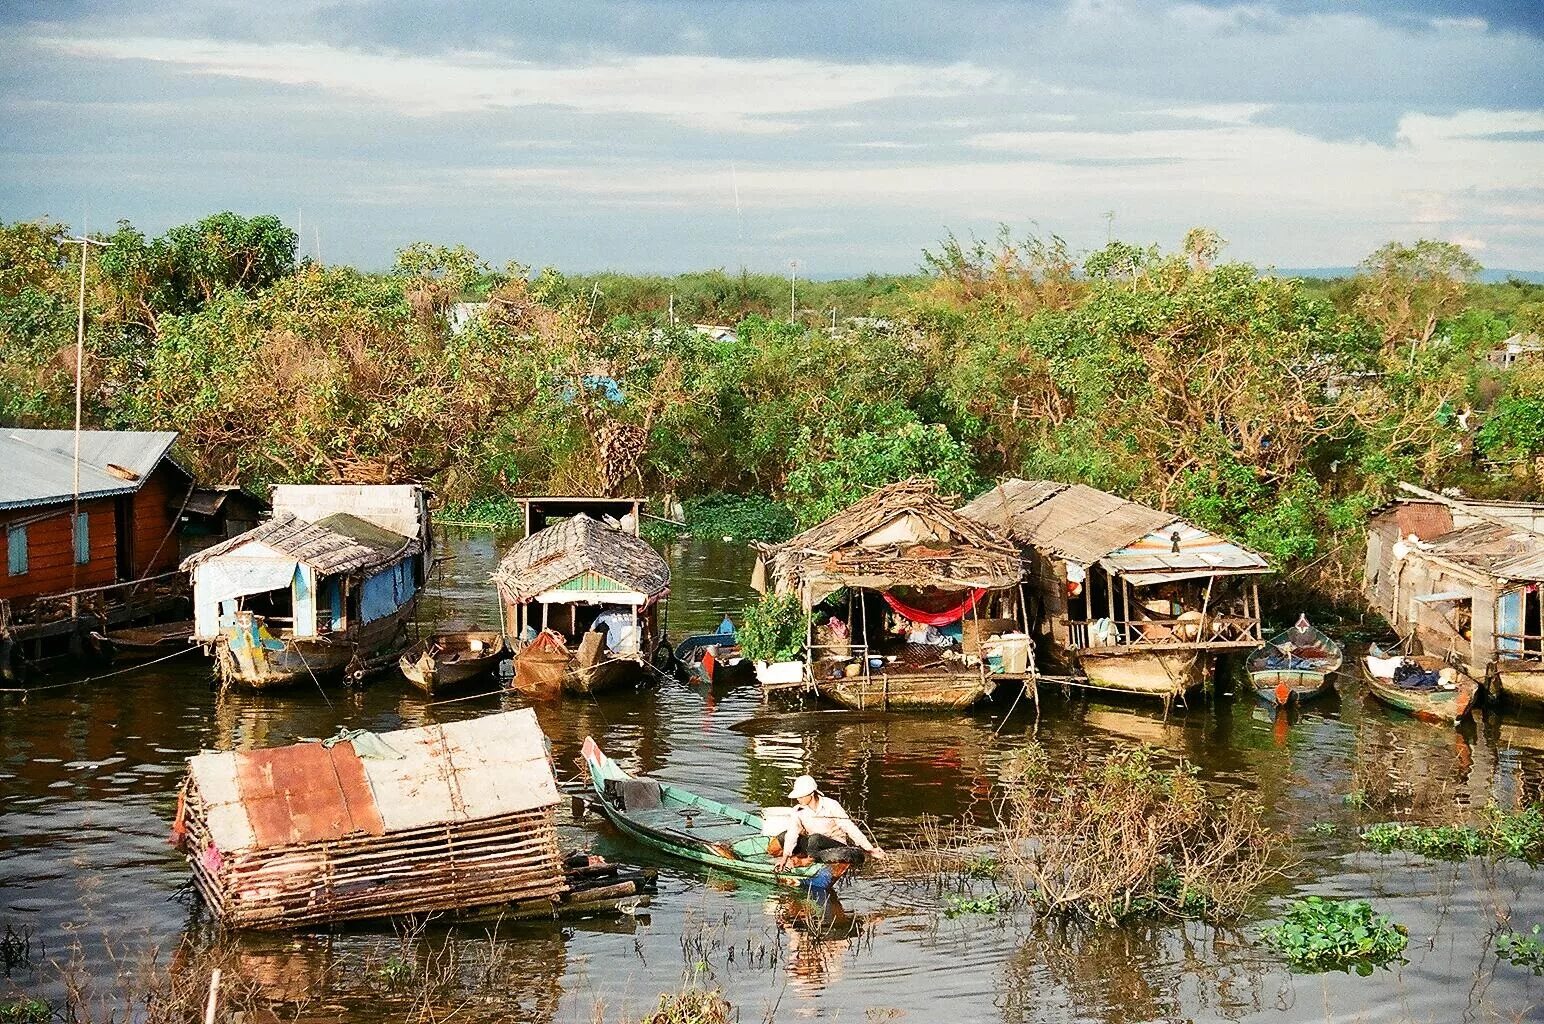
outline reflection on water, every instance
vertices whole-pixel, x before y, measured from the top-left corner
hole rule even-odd
[[[590,1021],[599,1005],[610,1019],[637,1019],[685,981],[721,987],[746,1020],[776,1017],[971,1021],[1516,1020],[1538,1016],[1544,983],[1493,956],[1493,936],[1503,918],[1522,928],[1544,922],[1544,886],[1526,864],[1446,863],[1370,853],[1355,838],[1361,823],[1390,817],[1441,821],[1471,808],[1544,796],[1544,720],[1487,711],[1460,730],[1418,723],[1366,700],[1354,678],[1341,680],[1341,695],[1280,716],[1255,706],[1244,687],[1167,718],[1150,704],[1097,702],[1047,689],[1037,719],[1031,702],[1001,701],[970,715],[892,715],[762,703],[754,690],[666,685],[651,692],[535,705],[564,775],[573,776],[582,739],[593,734],[620,763],[732,802],[781,805],[790,777],[809,770],[887,845],[903,842],[925,818],[986,820],[990,780],[1001,757],[1033,734],[1064,762],[1097,757],[1120,744],[1147,743],[1192,760],[1207,783],[1254,792],[1278,826],[1296,833],[1298,863],[1274,891],[1277,899],[1305,892],[1366,897],[1412,932],[1408,963],[1365,979],[1344,975],[1292,976],[1254,943],[1258,920],[1227,931],[1196,924],[1145,922],[1119,927],[1039,923],[1024,913],[943,918],[936,897],[879,877],[854,877],[837,902],[818,903],[761,887],[705,877],[660,861],[591,818],[562,824],[565,846],[591,845],[614,859],[662,866],[660,892],[645,916],[571,923],[468,924],[402,937],[386,926],[315,935],[219,937],[187,899],[185,866],[166,843],[184,758],[201,748],[244,749],[333,734],[340,725],[385,730],[522,706],[512,694],[433,704],[398,680],[383,680],[361,692],[303,689],[277,695],[213,694],[205,666],[188,657],[78,691],[59,690],[0,705],[0,925],[31,933],[35,963],[0,979],[0,991],[59,996],[46,965],[78,942],[94,976],[111,979],[124,959],[177,948],[184,935],[231,958],[232,969],[267,994],[370,1019],[401,1019],[409,996],[391,987],[393,957],[436,980],[463,1020],[485,1019],[490,980],[516,1004],[519,1021]],[[751,554],[735,544],[674,544],[671,634],[708,630],[746,603]],[[427,621],[496,624],[498,607],[486,579],[505,540],[477,532],[450,536],[421,610]]]

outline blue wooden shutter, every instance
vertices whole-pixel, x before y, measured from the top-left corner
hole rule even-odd
[[[8,563],[8,574],[12,576],[25,575],[28,571],[28,535],[26,526],[12,526],[7,529]]]
[[[89,513],[79,513],[76,518],[74,537],[75,558],[76,564],[87,564],[90,560]]]

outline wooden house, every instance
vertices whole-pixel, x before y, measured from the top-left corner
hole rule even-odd
[[[661,640],[660,610],[670,588],[671,572],[663,557],[636,533],[612,527],[580,511],[557,523],[539,528],[512,546],[491,577],[501,596],[505,633],[516,656],[515,687],[534,694],[561,686],[573,693],[590,694],[642,681]],[[527,523],[548,521],[527,512]],[[565,512],[581,506],[566,504]]]
[[[1253,649],[1262,643],[1257,577],[1272,570],[1261,555],[1161,511],[1083,485],[1007,479],[965,506],[961,513],[1010,535],[1024,552],[1028,566],[1027,588],[1033,596],[1030,624],[1046,660],[1062,672],[1064,682],[1176,701],[1212,677],[1218,654]]]
[[[179,510],[194,486],[191,475],[170,457],[175,432],[81,431],[77,480],[74,431],[0,428],[0,546],[4,555],[0,577],[0,674],[15,674],[24,659],[37,661],[68,640],[79,650],[94,631],[174,613],[185,598],[185,584],[175,572],[179,555]]]
[[[543,735],[531,710],[524,709],[457,722],[258,750],[201,753],[191,759],[174,826],[174,840],[186,854],[197,889],[219,920],[228,926],[270,930],[389,915],[474,910],[512,904],[552,916],[569,892],[558,844],[556,811],[560,798]]]
[[[1402,499],[1375,512],[1369,522],[1364,586],[1369,602],[1401,636],[1413,641],[1418,653],[1443,658],[1511,698],[1544,705],[1544,630],[1541,626],[1539,589],[1544,580],[1544,503],[1453,500],[1425,492],[1427,496]]]
[[[957,512],[929,480],[910,480],[882,487],[831,518],[778,545],[764,546],[758,570],[776,594],[795,594],[811,616],[803,673],[805,684],[828,699],[855,708],[963,708],[989,697],[1002,679],[1022,679],[1033,673],[1019,587],[1023,574],[1019,552],[1005,535]]]
[[[353,681],[391,666],[408,646],[407,628],[432,560],[430,523],[425,492],[418,485],[287,485],[273,488],[273,517],[257,527],[185,559],[181,567],[191,575],[194,593],[194,638],[213,647],[222,682],[260,689],[343,676]]]

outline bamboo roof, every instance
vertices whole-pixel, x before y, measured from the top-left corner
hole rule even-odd
[[[647,542],[630,533],[615,529],[581,513],[522,539],[512,546],[490,578],[511,601],[526,602],[586,574],[595,574],[651,598],[664,594],[671,584],[669,564]]]
[[[1269,564],[1259,553],[1188,523],[1171,514],[1081,484],[1011,479],[1003,481],[962,508],[962,513],[1010,534],[1020,545],[1082,565],[1098,564],[1141,585],[1202,575],[1268,572]]]
[[[285,512],[276,512],[271,519],[252,529],[188,557],[181,564],[182,571],[189,571],[200,564],[229,555],[235,556],[242,548],[259,544],[325,575],[352,573],[389,565],[421,550],[420,539],[400,535],[347,513],[336,513],[312,524]]]
[[[959,589],[982,587],[994,589],[1013,585],[1022,578],[1022,560],[1012,541],[994,528],[960,514],[930,480],[912,479],[878,488],[841,512],[780,544],[766,549],[772,561],[774,579],[780,589],[830,591],[841,585],[882,589],[899,586]]]

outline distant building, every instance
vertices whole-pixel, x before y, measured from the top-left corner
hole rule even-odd
[[[459,335],[464,333],[473,322],[484,314],[489,304],[485,302],[458,302],[450,305],[446,314],[447,322],[451,335]]]
[[[720,342],[737,343],[739,339],[736,328],[732,326],[708,324],[693,324],[692,329],[698,333]]]
[[[1504,369],[1512,367],[1516,363],[1539,358],[1544,352],[1544,339],[1537,334],[1529,334],[1517,333],[1504,340],[1499,347],[1487,353],[1487,360],[1491,365]]]

